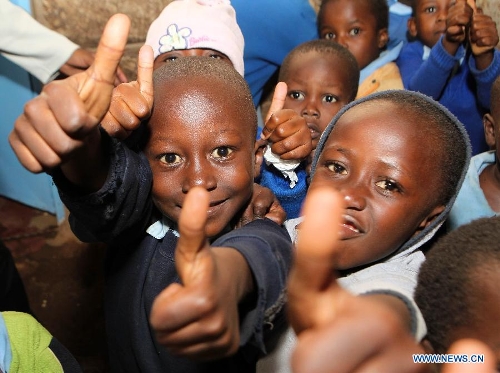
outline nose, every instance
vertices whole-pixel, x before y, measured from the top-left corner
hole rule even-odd
[[[445,22],[447,17],[447,9],[442,9],[438,12],[437,17],[437,22]]]
[[[187,193],[191,188],[195,186],[199,186],[204,188],[208,191],[214,190],[217,186],[217,179],[213,170],[208,160],[195,160],[188,163],[185,170],[185,174],[183,179],[182,188],[183,193]]]
[[[316,100],[312,99],[308,99],[305,103],[305,105],[301,113],[301,116],[305,118],[310,117],[320,118],[320,113]]]
[[[335,41],[342,46],[348,49],[349,49],[348,46],[347,39],[346,35],[342,34],[340,35],[336,36],[338,37],[333,41]]]
[[[356,185],[346,185],[339,188],[339,190],[343,197],[346,205],[346,209],[351,209],[355,210],[360,211],[364,210],[366,206],[366,192],[363,186],[358,184]]]

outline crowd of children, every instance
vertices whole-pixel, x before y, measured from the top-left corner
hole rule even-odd
[[[261,57],[270,51],[257,31],[253,36],[248,18],[263,4],[255,2],[253,12],[243,13],[245,5],[227,0],[173,0],[152,23],[138,57],[137,80],[112,87],[131,21],[124,15],[114,15],[105,28],[92,65],[84,72],[45,85],[41,94],[27,104],[8,139],[20,162],[30,171],[50,173],[69,214],[72,230],[80,240],[107,243],[105,310],[110,366],[115,372],[360,372],[364,371],[465,373],[463,366],[415,364],[412,354],[455,352],[455,342],[469,337],[477,341],[458,351],[487,356],[482,372],[492,372],[498,360],[495,280],[499,276],[496,253],[500,205],[497,139],[500,119],[500,58],[498,29],[491,18],[466,0],[322,0],[317,11],[317,35],[307,34],[286,45],[286,52],[269,63],[270,71],[281,65],[274,96],[262,127],[258,127],[258,110],[265,71],[255,71],[259,43],[264,43]],[[25,313],[0,315],[0,371],[22,371],[20,367],[36,366],[53,371],[76,372],[80,369],[69,352],[37,322]],[[21,349],[13,330],[30,330]],[[408,29],[390,27],[389,19],[407,20]],[[31,356],[25,348],[38,343],[44,354]],[[248,65],[261,80],[249,82]]]

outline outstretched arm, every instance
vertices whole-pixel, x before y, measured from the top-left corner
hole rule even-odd
[[[98,190],[105,180],[108,168],[106,153],[102,143],[98,125],[108,108],[114,84],[115,74],[126,44],[130,23],[128,17],[122,14],[116,14],[108,21],[100,41],[93,64],[86,71],[71,76],[64,80],[51,82],[44,87],[40,95],[29,102],[25,107],[24,113],[16,120],[14,128],[9,137],[10,143],[20,162],[31,172],[49,172],[56,167],[60,167],[66,178],[76,186],[89,191]]]
[[[212,247],[208,244],[205,234],[206,213],[208,206],[207,192],[201,188],[195,187],[190,190],[184,203],[178,225],[180,235],[175,254],[176,266],[182,284],[170,284],[154,301],[150,316],[150,321],[159,342],[174,354],[200,360],[212,360],[230,356],[251,339],[257,346],[261,341],[254,334],[265,329],[265,312],[272,308],[276,314],[279,310],[276,305],[282,297],[290,258],[288,254],[291,248],[284,231],[271,221],[260,220],[233,231],[217,240]],[[261,232],[269,227],[264,224],[270,224],[282,234],[266,234]],[[254,230],[245,230],[253,224],[257,225]],[[243,330],[242,325],[252,325]],[[272,306],[264,307],[271,302]]]
[[[204,189],[196,187],[189,191],[184,203],[178,224],[180,236],[175,253],[176,267],[182,284],[170,284],[155,300],[151,311],[150,320],[159,342],[166,347],[174,354],[203,360],[220,358],[235,353],[239,345],[238,304],[253,288],[253,284],[248,266],[241,254],[229,248],[210,248],[205,233],[205,228],[208,205],[208,194]]]

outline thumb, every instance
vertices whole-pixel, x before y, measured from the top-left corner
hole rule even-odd
[[[476,1],[474,0],[467,0],[467,4],[472,8],[475,13],[477,9],[476,6]]]
[[[275,88],[272,101],[268,112],[266,116],[265,125],[262,132],[261,136],[263,139],[267,139],[275,129],[278,123],[273,123],[270,119],[273,113],[282,109],[283,109],[285,103],[287,92],[287,84],[284,82],[278,82]]]
[[[304,219],[300,226],[296,248],[294,264],[290,276],[290,287],[298,286],[302,293],[316,293],[331,287],[336,278],[334,265],[335,253],[335,246],[338,239],[339,228],[343,206],[342,196],[334,189],[323,187],[310,189],[304,203],[302,212]]]
[[[183,204],[179,219],[178,226],[180,236],[176,247],[175,256],[176,266],[180,279],[185,286],[192,277],[198,253],[204,248],[207,243],[205,232],[205,228],[209,203],[208,191],[200,187],[194,187],[188,193]]]
[[[474,355],[477,359],[481,354],[484,358],[484,362],[471,363],[463,364],[465,363],[443,364],[442,373],[492,373],[496,371],[496,359],[495,355],[491,349],[481,341],[473,339],[463,339],[453,343],[453,344],[448,351],[449,354],[462,355],[468,355],[469,359]]]
[[[108,20],[100,40],[96,53],[94,63],[85,72],[86,77],[80,82],[78,91],[81,98],[85,104],[88,113],[99,120],[105,115],[111,99],[111,95],[114,85],[115,74],[124,51],[126,44],[130,27],[130,20],[125,14],[115,14]],[[76,80],[82,78],[74,76]]]
[[[154,56],[152,48],[147,45],[143,45],[139,51],[138,60],[137,81],[139,85],[139,89],[142,95],[146,100],[151,110],[153,103],[153,72]]]

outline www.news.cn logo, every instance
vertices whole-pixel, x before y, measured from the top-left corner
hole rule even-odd
[[[484,354],[474,354],[470,355],[464,354],[413,354],[413,363],[433,363],[437,364],[450,363],[467,363],[471,364],[484,363]]]

